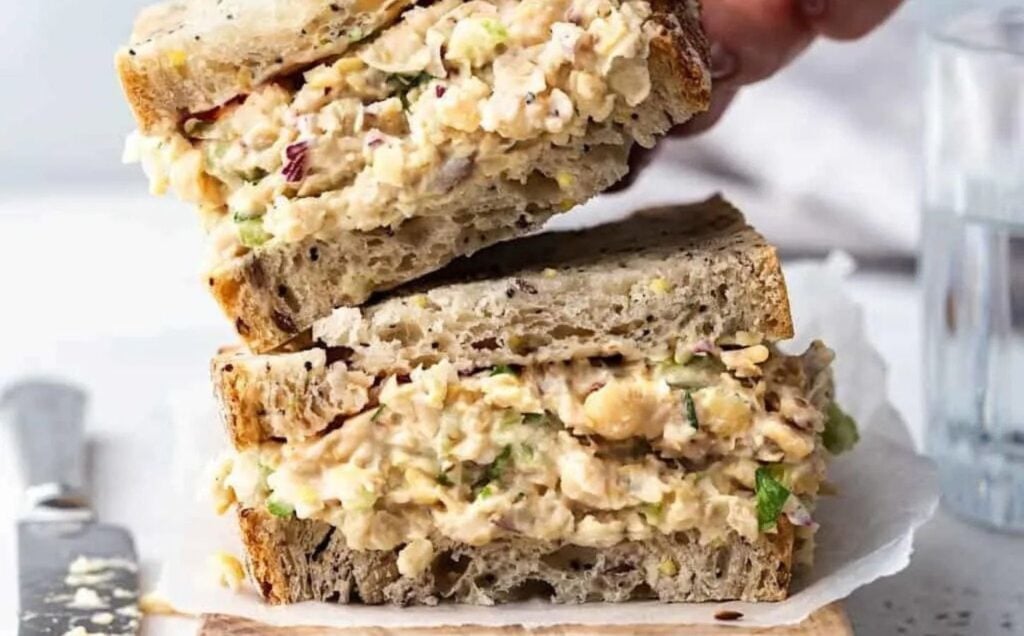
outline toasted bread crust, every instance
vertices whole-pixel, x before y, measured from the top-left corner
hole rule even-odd
[[[434,537],[435,555],[433,564],[416,579],[400,576],[396,563],[398,551],[357,551],[348,549],[340,533],[321,521],[276,518],[260,510],[242,509],[237,516],[248,557],[249,572],[263,598],[273,605],[312,601],[377,604],[432,604],[447,600],[478,605],[514,601],[538,586],[548,590],[552,601],[566,603],[595,601],[618,602],[651,597],[666,602],[703,602],[737,600],[756,602],[785,600],[791,582],[795,536],[792,526],[783,518],[774,534],[762,534],[754,545],[733,534],[720,545],[701,546],[693,532],[656,536],[647,541],[627,542],[605,549],[583,548],[523,538],[504,539],[475,548]],[[676,573],[666,574],[658,566],[668,559],[676,565]]]
[[[363,38],[394,21],[398,14],[413,3],[409,0],[340,0],[328,3],[321,0],[260,0],[213,2],[202,0],[169,0],[143,10],[136,20],[130,42],[116,52],[115,65],[123,90],[141,131],[154,134],[175,129],[184,115],[204,112],[224,104],[272,78],[296,72],[324,58],[343,53],[357,40],[348,35],[357,32]]]

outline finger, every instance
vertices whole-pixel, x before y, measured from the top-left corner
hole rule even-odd
[[[797,4],[798,0],[709,0],[704,3],[703,22],[712,44],[712,74],[717,84],[742,85],[766,79],[791,61],[810,44],[816,34],[810,28]]]
[[[801,0],[801,10],[807,22],[815,32],[831,38],[843,40],[854,39],[864,36],[887,19],[901,5],[901,0]]]
[[[738,88],[726,86],[713,91],[709,109],[705,112],[700,114],[673,130],[672,134],[679,136],[693,136],[704,132],[716,124],[723,116],[738,92]]]

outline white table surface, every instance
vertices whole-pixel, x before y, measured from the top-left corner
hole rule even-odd
[[[57,375],[86,385],[92,396],[89,420],[92,486],[95,506],[105,521],[123,524],[134,532],[147,577],[153,578],[168,538],[161,530],[172,511],[161,505],[169,474],[170,407],[177,392],[205,381],[208,358],[218,345],[233,342],[233,336],[199,283],[197,224],[172,202],[155,203],[131,193],[120,196],[38,196],[23,198],[0,194],[0,282],[3,286],[0,316],[0,387],[26,374]],[[961,523],[943,511],[919,533],[914,559],[906,571],[857,591],[845,604],[860,635],[933,634],[995,635],[1024,633],[1024,539],[995,534]],[[894,403],[906,419],[918,444],[924,427],[920,378],[919,303],[914,280],[904,275],[862,271],[849,281],[850,293],[864,304],[871,337],[890,365],[889,388]],[[0,634],[13,633],[16,596],[14,567],[0,568]],[[0,505],[0,563],[15,564],[13,527],[16,505]],[[0,501],[17,502],[20,493],[9,454],[0,449]],[[180,619],[149,620],[146,634],[193,634],[196,623]]]

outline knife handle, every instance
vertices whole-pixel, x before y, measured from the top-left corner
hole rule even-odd
[[[71,385],[48,381],[23,381],[10,386],[0,396],[0,418],[12,433],[16,455],[26,487],[25,493],[28,506],[33,510],[47,510],[88,509],[85,481],[84,412],[87,400],[85,391]]]

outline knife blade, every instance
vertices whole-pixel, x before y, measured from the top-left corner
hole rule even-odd
[[[0,417],[13,434],[17,458],[26,483],[26,510],[18,524],[19,636],[82,634],[137,634],[139,626],[139,588],[137,558],[131,534],[124,528],[98,523],[88,505],[85,493],[83,419],[86,397],[82,391],[65,384],[30,380],[10,387],[0,397]]]

